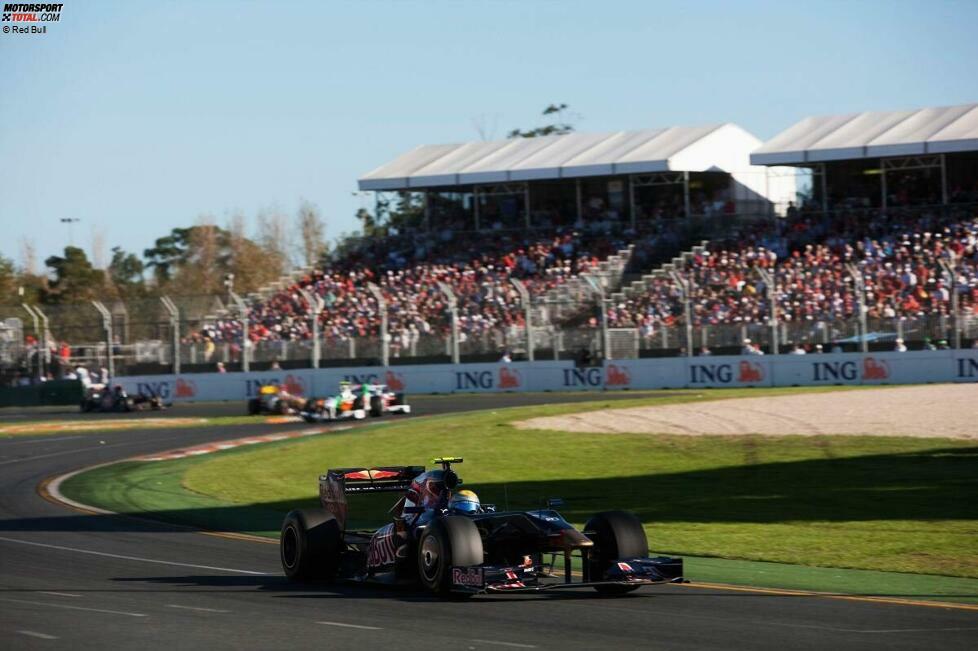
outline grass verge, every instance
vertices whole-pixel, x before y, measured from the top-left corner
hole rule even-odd
[[[330,466],[423,463],[442,453],[466,457],[460,473],[485,501],[512,508],[531,508],[552,495],[566,499],[565,517],[580,525],[593,512],[609,508],[633,509],[644,522],[653,550],[690,556],[688,572],[691,579],[776,587],[978,601],[978,443],[951,440],[861,437],[672,437],[620,434],[612,435],[517,431],[507,423],[522,418],[599,408],[632,406],[633,401],[606,403],[595,403],[522,408],[405,420],[390,425],[170,462],[117,464],[74,477],[61,488],[71,498],[118,512],[137,513],[214,529],[275,535],[283,513],[292,507],[316,503],[316,476]],[[794,392],[789,390],[687,392],[664,398],[635,400],[634,404],[656,404]],[[352,504],[351,512],[364,525],[381,521],[392,498],[380,495]]]

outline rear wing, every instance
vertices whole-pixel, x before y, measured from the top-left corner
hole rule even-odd
[[[387,492],[405,490],[410,487],[412,480],[425,471],[424,466],[391,466],[387,467],[330,469],[320,480],[329,479],[342,481],[344,493]]]
[[[389,466],[389,467],[329,469],[325,475],[320,476],[320,499],[324,508],[333,514],[342,530],[345,530],[348,508],[346,495],[353,493],[393,492],[407,490],[414,478],[425,472],[424,466]]]

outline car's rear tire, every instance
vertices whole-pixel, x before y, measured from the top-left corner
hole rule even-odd
[[[383,416],[384,412],[383,403],[383,397],[375,395],[370,397],[370,415],[373,417],[378,417]]]
[[[289,412],[289,407],[288,403],[284,400],[280,398],[276,401],[275,406],[275,410],[276,414],[283,415],[287,415]]]
[[[447,516],[434,520],[421,537],[417,547],[419,581],[424,588],[440,596],[451,595],[452,585],[451,566],[472,566],[482,564],[484,559],[482,539],[473,521],[463,516]]]
[[[248,415],[258,415],[261,409],[260,400],[257,398],[253,398],[248,401]]]
[[[293,510],[284,518],[280,539],[280,556],[283,569],[288,578],[297,581],[330,580],[335,577],[342,548],[342,534],[339,524],[333,515],[324,509],[311,509],[309,510]]]
[[[585,524],[584,533],[595,543],[591,553],[590,568],[591,580],[602,580],[610,564],[620,559],[643,558],[648,557],[648,543],[642,524],[633,513],[622,511],[609,511],[596,514]],[[630,585],[601,585],[594,588],[601,594],[618,595],[633,591],[639,587]]]

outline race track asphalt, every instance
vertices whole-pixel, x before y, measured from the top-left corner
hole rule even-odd
[[[617,599],[599,598],[589,590],[537,595],[482,596],[463,602],[442,602],[415,591],[349,586],[298,586],[287,583],[280,571],[277,546],[211,535],[125,517],[83,514],[42,498],[36,489],[44,479],[86,466],[198,443],[286,429],[291,425],[256,425],[55,435],[0,440],[0,644],[2,648],[158,649],[383,648],[514,649],[526,648],[811,649],[974,649],[978,640],[978,611],[707,588],[688,586],[657,586]],[[413,398],[417,414],[616,396],[511,395]],[[243,405],[178,406],[167,414],[182,416],[240,414]],[[7,410],[0,419],[21,418]],[[45,412],[43,419],[61,416]]]

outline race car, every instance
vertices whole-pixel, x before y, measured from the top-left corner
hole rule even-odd
[[[350,418],[360,420],[369,416],[378,417],[387,414],[410,414],[411,406],[405,403],[403,394],[388,391],[384,384],[363,384],[355,385],[344,380],[340,385],[338,395],[327,398],[313,399],[307,401],[300,414],[306,422],[319,422],[346,419]]]
[[[274,384],[260,386],[257,397],[248,400],[248,415],[271,414],[285,415],[299,413],[305,406],[306,400],[289,392],[282,386]]]
[[[331,469],[319,479],[321,508],[291,511],[284,520],[280,538],[280,560],[286,576],[293,580],[347,580],[360,583],[403,584],[417,585],[439,596],[468,596],[480,593],[518,592],[590,587],[606,595],[621,595],[645,585],[684,582],[682,558],[649,557],[647,540],[641,522],[632,514],[621,510],[596,513],[579,532],[553,508],[563,502],[549,499],[546,509],[500,512],[491,505],[482,505],[472,491],[460,489],[462,481],[451,467],[463,459],[449,457],[432,460],[440,467],[406,466]],[[348,512],[347,494],[398,492],[403,493],[391,509],[392,521],[377,530],[347,530]],[[575,560],[580,562],[580,574],[571,571]],[[562,570],[555,570],[558,557],[562,557]]]
[[[104,384],[93,384],[86,389],[80,404],[80,411],[85,412],[125,412],[149,410],[162,410],[166,407],[159,396],[148,396],[141,393],[135,396],[130,396],[121,386],[117,385],[112,389],[108,389]]]

